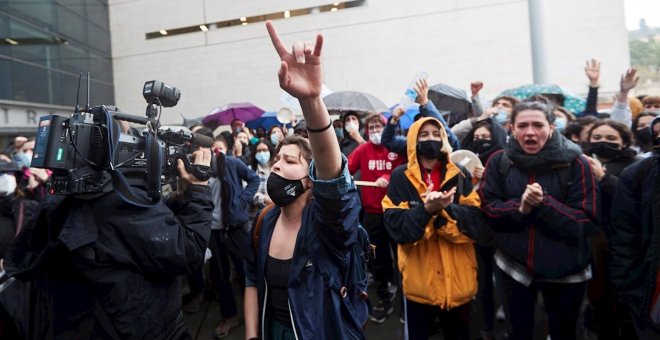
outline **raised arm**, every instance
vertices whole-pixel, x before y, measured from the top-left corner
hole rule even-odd
[[[299,100],[307,126],[308,133],[313,156],[316,161],[316,174],[318,179],[330,179],[338,177],[341,171],[342,161],[340,150],[332,126],[332,121],[322,100],[321,95],[323,81],[322,77],[321,54],[323,42],[322,34],[317,34],[315,43],[298,41],[293,44],[292,51],[289,52],[280,38],[272,22],[267,20],[266,26],[274,47],[280,58],[281,62],[278,75],[281,88]]]

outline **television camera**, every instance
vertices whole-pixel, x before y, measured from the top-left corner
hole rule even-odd
[[[143,95],[147,103],[146,118],[125,114],[115,107],[105,105],[81,109],[76,104],[76,110],[70,117],[51,115],[40,117],[32,162],[33,167],[49,169],[52,173],[48,189],[51,194],[75,195],[103,193],[115,189],[133,203],[145,205],[155,204],[161,197],[161,181],[174,183],[177,175],[177,160],[181,158],[187,170],[201,180],[207,180],[211,174],[211,167],[192,164],[189,154],[198,146],[210,147],[214,141],[209,137],[195,134],[185,129],[177,129],[160,127],[160,113],[163,106],[171,107],[177,104],[181,96],[179,89],[167,85],[160,81],[154,80],[144,83]],[[122,132],[118,120],[145,125],[146,129],[136,135]],[[145,189],[152,202],[134,196],[131,187],[141,187]]]

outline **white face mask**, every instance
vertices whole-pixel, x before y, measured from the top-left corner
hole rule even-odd
[[[16,182],[16,178],[13,174],[7,173],[3,173],[5,174],[0,174],[0,196],[7,196],[14,193],[16,189],[17,184]]]
[[[381,140],[382,134],[380,133],[370,133],[369,136],[370,141],[374,144],[379,145],[381,144]]]
[[[358,130],[359,126],[357,123],[351,122],[347,124],[346,123],[345,129],[346,131],[350,133],[350,132]]]

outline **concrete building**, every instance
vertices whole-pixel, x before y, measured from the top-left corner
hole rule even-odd
[[[325,38],[323,54],[325,83],[331,90],[358,90],[372,93],[389,105],[396,103],[413,76],[421,69],[430,72],[430,83],[442,82],[468,90],[470,81],[481,80],[486,84],[482,94],[492,97],[505,89],[533,82],[527,0],[460,0],[452,1],[410,0],[406,1],[378,0],[347,1],[334,3],[327,0],[259,1],[199,0],[109,0],[116,104],[124,111],[142,115],[146,106],[140,92],[144,82],[155,78],[181,88],[182,98],[176,107],[164,110],[162,119],[167,123],[179,123],[181,113],[190,118],[203,116],[213,108],[231,102],[249,101],[267,110],[276,110],[283,106],[276,74],[279,62],[262,21],[271,17],[287,45],[297,40],[313,40],[316,33],[321,32]],[[601,94],[616,91],[621,73],[629,66],[628,38],[625,25],[623,0],[544,0],[549,82],[561,84],[573,92],[587,94],[587,81],[583,70],[586,59],[594,57],[602,61]]]

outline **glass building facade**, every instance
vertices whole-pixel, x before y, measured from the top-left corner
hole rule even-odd
[[[79,74],[91,72],[90,96],[92,105],[114,104],[114,93],[112,69],[111,46],[107,0],[0,0],[0,100],[4,100],[54,105],[75,106]],[[80,88],[80,102],[82,107],[86,102],[86,82],[84,78]]]

